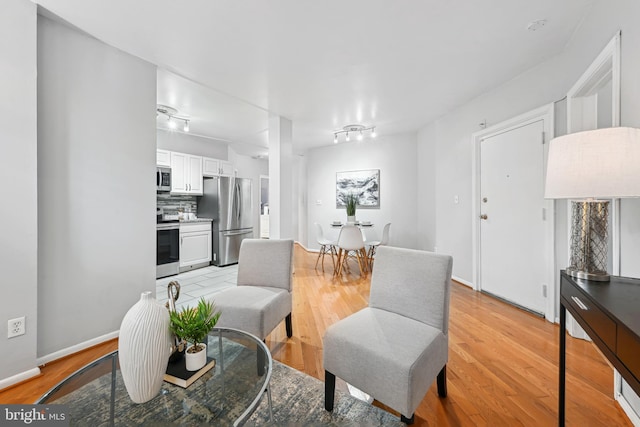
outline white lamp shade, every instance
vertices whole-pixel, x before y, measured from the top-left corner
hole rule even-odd
[[[571,199],[640,197],[640,129],[620,127],[573,133],[553,139],[550,144],[547,167],[545,191],[545,199]]]

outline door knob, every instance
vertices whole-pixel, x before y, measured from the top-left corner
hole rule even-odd
[[[481,214],[480,217],[480,219],[485,220],[489,219],[487,218],[489,217],[485,214]]]

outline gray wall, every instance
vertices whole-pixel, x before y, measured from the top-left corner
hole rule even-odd
[[[637,50],[640,40],[640,28],[637,24],[637,18],[640,14],[640,2],[632,0],[598,0],[589,12],[562,54],[555,56],[499,87],[475,99],[424,128],[423,132],[434,132],[430,127],[435,127],[435,137],[420,141],[432,147],[419,149],[418,163],[422,164],[429,161],[428,156],[434,149],[437,154],[436,175],[436,244],[439,252],[449,253],[455,258],[453,276],[472,282],[471,189],[471,135],[480,129],[478,124],[486,119],[489,126],[564,97],[569,89],[611,39],[618,29],[622,29],[622,125],[639,127],[640,123],[640,55]],[[634,200],[623,202],[622,271],[631,271],[631,265],[637,265],[637,257],[640,252],[640,227],[630,225],[640,218],[640,203]],[[418,216],[431,214],[422,206]],[[454,195],[459,195],[459,204],[452,204]]]
[[[228,153],[228,144],[223,141],[207,138],[197,136],[174,131],[175,132],[159,129],[157,131],[157,148],[162,149],[190,154],[224,160],[229,160]]]
[[[0,247],[0,269],[2,273],[0,284],[0,332],[0,381],[36,368],[37,316],[37,156],[36,112],[37,108],[36,89],[36,5],[26,0],[9,0],[4,2],[0,16],[0,103],[0,150],[3,160],[0,169],[0,180],[4,183],[2,193],[3,202],[0,211],[0,221],[3,225],[2,240]],[[26,316],[26,335],[8,339],[5,326],[8,320],[19,316]]]
[[[123,316],[145,290],[155,291],[155,217],[156,193],[152,177],[155,171],[156,143],[156,67],[51,20],[40,17],[38,24],[38,292],[38,356],[43,357],[118,330]]]
[[[336,172],[370,169],[380,169],[380,209],[359,208],[356,212],[356,219],[370,221],[375,224],[375,228],[366,230],[367,239],[376,240],[380,238],[383,226],[388,222],[392,223],[390,230],[390,245],[417,249],[421,245],[416,231],[420,218],[417,214],[418,187],[416,182],[417,172],[416,152],[417,148],[415,133],[394,135],[380,136],[374,141],[343,143],[311,150],[305,156],[307,164],[307,209],[308,213],[307,234],[307,247],[317,249],[315,222],[321,224],[328,238],[337,238],[338,231],[329,227],[332,220],[346,221],[346,213],[344,208],[336,208]],[[321,205],[316,204],[321,200]]]

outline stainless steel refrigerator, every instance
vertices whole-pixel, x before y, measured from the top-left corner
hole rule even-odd
[[[203,196],[198,197],[197,210],[197,217],[212,218],[212,265],[221,266],[237,263],[238,259],[240,246],[243,239],[253,237],[252,214],[252,184],[251,179],[231,177],[216,177],[212,178],[205,178],[203,184]]]

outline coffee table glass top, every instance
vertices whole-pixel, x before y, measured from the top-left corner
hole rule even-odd
[[[265,344],[254,336],[238,330],[223,328],[214,328],[208,336],[207,355],[216,359],[216,365],[186,389],[169,383],[165,382],[158,396],[142,404],[132,402],[125,388],[120,371],[117,350],[95,361],[71,375],[40,398],[38,403],[68,404],[68,416],[72,425],[102,426],[107,425],[150,425],[157,426],[168,425],[197,426],[210,423],[218,425],[238,425],[246,421],[260,402],[268,387],[272,371],[272,358]]]

